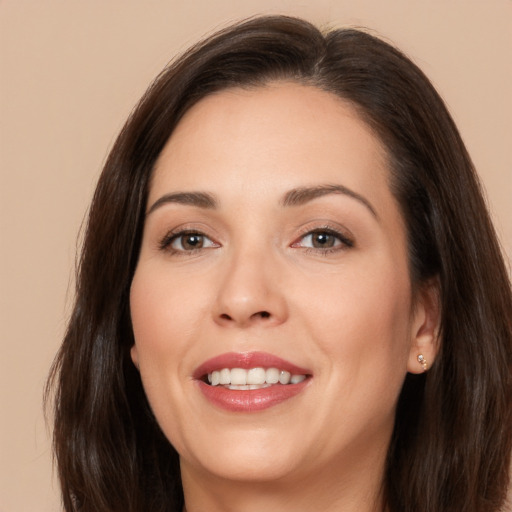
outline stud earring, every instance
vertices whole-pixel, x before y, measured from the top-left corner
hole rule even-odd
[[[418,362],[422,365],[423,369],[423,371],[427,371],[428,367],[427,362],[425,358],[422,354],[419,354],[417,357]]]

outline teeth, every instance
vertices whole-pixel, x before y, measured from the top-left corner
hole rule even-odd
[[[247,371],[247,384],[252,385],[260,385],[265,383],[266,381],[266,373],[265,369],[261,368],[252,368]]]
[[[291,377],[291,376],[290,372],[285,371],[281,371],[279,377],[279,382],[284,385],[289,384]]]
[[[231,382],[231,373],[229,369],[227,368],[220,370],[220,379],[219,383],[222,385],[230,384]]]
[[[297,384],[303,381],[307,377],[304,375],[292,375],[290,379],[291,384]]]
[[[246,385],[247,383],[247,379],[248,373],[245,369],[235,368],[231,370],[231,375],[230,384],[235,385]]]
[[[229,389],[244,390],[265,388],[271,385],[279,383],[283,385],[292,384],[297,384],[305,380],[306,375],[297,374],[296,375],[284,370],[280,370],[276,368],[271,368],[265,369],[261,367],[257,367],[246,370],[239,368],[225,368],[208,373],[208,381],[212,386],[223,385]]]
[[[266,370],[266,382],[270,384],[275,384],[280,381],[279,380],[279,370],[275,368],[270,368]]]
[[[227,386],[228,389],[233,390],[250,390],[266,388],[272,386],[269,384],[256,385],[252,384],[254,385],[231,385]]]

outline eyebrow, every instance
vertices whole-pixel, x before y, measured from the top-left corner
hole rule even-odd
[[[217,202],[214,196],[208,193],[202,192],[178,192],[164,195],[154,202],[147,212],[146,215],[150,214],[157,209],[165,204],[173,203],[178,204],[194,206],[207,209],[213,209],[217,208]]]
[[[301,206],[317,198],[332,194],[341,194],[347,196],[356,200],[365,206],[375,218],[378,218],[377,212],[370,202],[363,196],[342,185],[337,185],[328,184],[311,187],[303,187],[292,189],[286,193],[281,201],[282,206],[287,207],[294,207]],[[171,203],[193,206],[206,209],[216,209],[218,206],[218,202],[212,194],[205,192],[177,192],[164,195],[154,202],[145,215],[148,215],[163,205]]]
[[[331,194],[341,194],[353,198],[365,206],[371,213],[374,217],[378,219],[377,212],[370,202],[363,196],[344,186],[328,184],[311,187],[304,187],[293,189],[286,193],[282,201],[282,205],[288,207],[292,207],[304,205],[306,203],[320,197]]]

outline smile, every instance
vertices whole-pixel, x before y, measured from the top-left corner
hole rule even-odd
[[[203,395],[212,405],[231,412],[257,412],[284,402],[294,397],[306,389],[312,378],[311,372],[290,362],[270,354],[257,352],[248,353],[228,353],[212,358],[198,367],[194,373],[194,377]]]

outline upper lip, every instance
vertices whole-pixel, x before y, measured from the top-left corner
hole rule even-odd
[[[280,370],[284,370],[296,375],[311,375],[311,371],[296,365],[275,355],[263,352],[229,352],[214,357],[204,362],[194,371],[193,376],[196,379],[200,379],[213,371],[225,368],[238,368],[247,369],[259,367],[268,368],[276,368]]]

